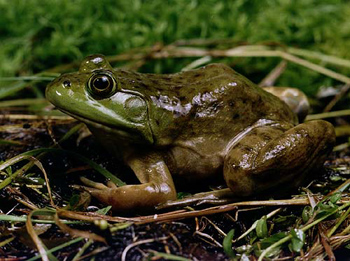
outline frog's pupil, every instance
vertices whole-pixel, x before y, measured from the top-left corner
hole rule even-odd
[[[106,76],[101,76],[97,78],[96,78],[93,83],[95,88],[99,90],[104,90],[108,88],[110,84],[109,81],[108,77]]]

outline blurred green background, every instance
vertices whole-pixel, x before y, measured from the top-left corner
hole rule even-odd
[[[155,0],[151,1],[133,0],[64,0],[60,1],[48,0],[0,0],[0,77],[32,75],[55,66],[83,59],[87,54],[102,53],[106,55],[113,55],[125,52],[132,48],[151,46],[157,43],[169,44],[177,40],[198,38],[203,39],[231,39],[236,42],[249,44],[272,43],[311,50],[350,59],[350,2],[338,0],[305,0],[301,1],[285,0],[246,0],[226,1],[208,0],[204,1],[194,0]],[[290,63],[287,70],[276,84],[299,87],[311,94],[320,86],[337,84],[332,79]],[[279,58],[228,58],[213,60],[230,63],[238,71],[246,75],[256,82],[260,80],[279,63]],[[173,72],[178,71],[194,59],[185,58],[153,61],[140,69],[144,72]],[[329,67],[341,73],[350,74],[343,68]]]

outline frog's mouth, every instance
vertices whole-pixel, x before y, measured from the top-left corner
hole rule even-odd
[[[140,133],[133,132],[127,129],[123,129],[115,126],[113,125],[108,125],[108,124],[92,120],[79,115],[73,114],[63,109],[59,109],[59,110],[68,115],[84,123],[89,127],[89,126],[114,135],[119,138],[129,141],[147,141],[151,143],[153,143],[153,136],[152,134],[151,140],[144,137],[140,135]]]

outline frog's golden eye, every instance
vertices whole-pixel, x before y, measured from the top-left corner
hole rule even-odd
[[[98,72],[94,74],[93,74],[88,81],[87,86],[89,92],[93,95],[98,97],[105,98],[110,96],[114,94],[117,88],[117,83],[115,79],[112,75],[112,74],[105,72]]]

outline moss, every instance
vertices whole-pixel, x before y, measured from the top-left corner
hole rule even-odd
[[[135,0],[77,0],[73,1],[29,0],[25,1],[19,0],[8,1],[0,0],[0,76],[29,75],[59,64],[81,59],[85,56],[94,53],[109,55],[120,53],[135,47],[150,46],[157,42],[168,44],[179,39],[205,38],[212,39],[229,38],[238,42],[258,43],[265,42],[276,42],[280,44],[316,50],[329,54],[350,58],[350,25],[347,19],[350,15],[350,6],[347,1],[334,0],[320,1],[315,0],[295,1],[282,0],[248,1],[240,0],[236,1],[160,0],[147,1]],[[248,75],[258,73],[257,79],[266,74],[277,63],[276,59],[245,59],[236,62],[240,71]],[[155,70],[161,72],[178,71],[186,64],[187,60],[154,63],[148,70]],[[311,89],[322,84],[325,78],[308,72],[303,75],[301,84],[305,83]],[[300,85],[300,77],[295,77],[295,73],[286,71],[286,77],[281,79],[284,85]]]

